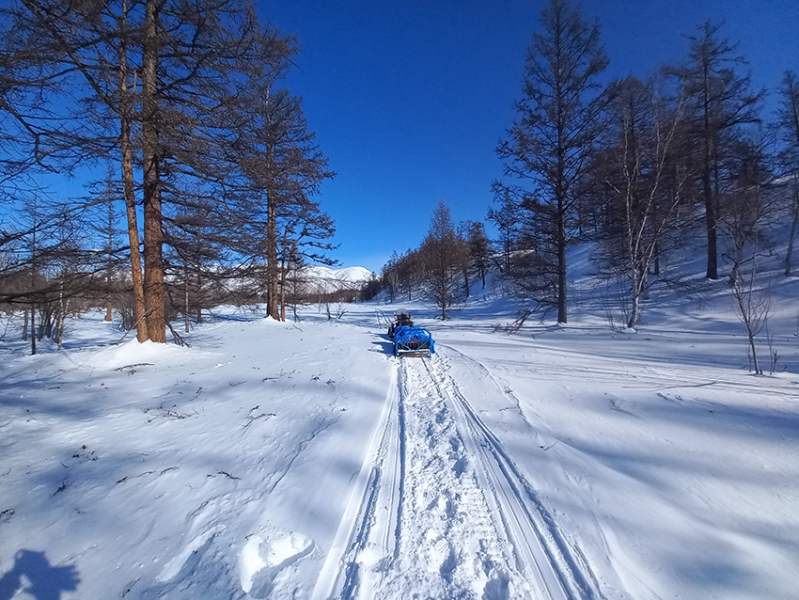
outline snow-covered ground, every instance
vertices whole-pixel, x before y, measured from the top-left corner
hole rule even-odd
[[[492,288],[453,312],[451,321],[437,321],[435,308],[422,302],[347,305],[341,319],[330,321],[314,307],[306,308],[299,323],[276,323],[248,310],[220,310],[186,336],[192,348],[138,344],[93,314],[69,322],[64,351],[27,356],[21,342],[0,342],[0,599],[281,599],[637,599],[796,599],[799,576],[799,341],[796,336],[797,279],[772,290],[778,300],[770,326],[779,356],[777,374],[761,377],[749,374],[742,326],[735,318],[724,282],[709,284],[700,301],[680,298],[666,288],[655,288],[639,333],[620,333],[609,326],[608,310],[585,273],[573,281],[571,323],[560,327],[531,320],[515,334],[507,331],[519,305]],[[385,331],[390,313],[402,307],[413,311],[415,321],[435,333],[436,355],[394,358]]]

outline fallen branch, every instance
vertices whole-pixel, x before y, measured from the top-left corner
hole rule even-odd
[[[67,481],[65,480],[58,488],[54,493],[53,496],[54,496],[61,492],[65,491],[68,487],[72,485],[72,482]]]
[[[214,477],[217,475],[223,475],[232,480],[239,480],[242,478],[234,476],[225,471],[220,470],[213,474],[210,474],[206,476],[209,477]]]
[[[134,369],[135,367],[148,366],[154,366],[154,364],[152,363],[137,363],[133,364],[127,365],[114,369],[116,371],[122,371],[125,369]]]
[[[185,347],[191,347],[189,343],[185,341],[181,335],[177,333],[168,321],[166,321],[166,324],[173,336],[175,343],[180,346]]]

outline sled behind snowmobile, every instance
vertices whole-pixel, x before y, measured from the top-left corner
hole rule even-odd
[[[424,328],[413,326],[401,325],[395,328],[393,337],[394,343],[394,355],[398,357],[401,353],[418,352],[429,352],[431,355],[435,353],[435,344],[431,332]]]

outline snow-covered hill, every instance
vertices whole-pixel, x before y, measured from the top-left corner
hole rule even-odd
[[[305,270],[310,276],[322,279],[340,281],[346,283],[359,284],[371,280],[374,275],[374,273],[364,267],[358,266],[349,267],[337,269],[321,266],[307,266]]]
[[[323,266],[309,266],[302,269],[301,278],[305,280],[304,288],[308,291],[313,292],[317,291],[330,292],[346,289],[358,289],[374,277],[374,273],[363,267],[357,266],[335,269]]]

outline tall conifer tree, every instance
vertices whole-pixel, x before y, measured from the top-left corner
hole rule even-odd
[[[528,48],[522,99],[516,103],[517,118],[509,130],[509,139],[499,144],[497,151],[505,163],[505,171],[533,188],[515,188],[520,204],[540,211],[546,227],[550,257],[554,258],[552,272],[556,277],[558,322],[567,322],[566,251],[570,228],[569,220],[578,195],[579,181],[583,175],[588,153],[599,132],[598,118],[602,102],[594,96],[598,88],[597,77],[607,66],[608,60],[600,44],[599,24],[588,25],[583,21],[579,8],[567,0],[552,0],[541,12],[542,31],[535,34]],[[536,190],[541,201],[534,203],[524,202],[534,196]]]

